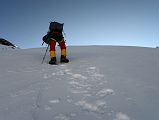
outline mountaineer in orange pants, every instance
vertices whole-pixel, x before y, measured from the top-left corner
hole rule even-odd
[[[56,48],[56,42],[58,42],[61,49],[61,55],[60,62],[63,63],[68,63],[69,61],[66,57],[67,53],[66,55],[66,47],[65,43],[64,38],[61,32],[56,31],[55,33],[55,31],[53,32],[48,33],[50,34],[50,43],[49,41],[50,45],[50,55],[51,61],[50,59],[49,64],[56,64],[56,51],[55,46]]]

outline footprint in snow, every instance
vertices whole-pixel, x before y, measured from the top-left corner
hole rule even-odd
[[[70,120],[70,117],[66,115],[62,114],[60,114],[56,116],[53,118],[56,120]]]
[[[86,80],[88,78],[80,74],[72,74],[72,77],[76,79],[82,79]]]
[[[95,67],[88,67],[88,70],[95,70],[97,68]]]
[[[54,104],[56,104],[60,103],[60,99],[53,99],[55,100],[51,100],[49,101],[50,105],[46,105],[45,104],[44,109],[50,111],[48,110],[52,110],[52,107],[50,107]]]
[[[114,94],[114,90],[110,89],[103,89],[99,91],[98,91],[96,95],[102,97],[104,97],[108,95],[113,95]]]
[[[60,102],[60,99],[56,99],[54,100],[50,100],[49,103],[54,104],[56,104]]]
[[[113,120],[130,120],[129,116],[121,112],[120,112],[116,114],[116,118]]]
[[[75,105],[81,107],[82,110],[85,110],[89,112],[103,113],[104,112],[103,109],[106,105],[106,102],[104,101],[98,100],[93,103],[88,102],[84,100],[82,100],[77,102],[76,101]]]

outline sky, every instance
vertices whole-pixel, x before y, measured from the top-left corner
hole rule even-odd
[[[159,46],[159,0],[0,0],[0,37],[8,40],[13,43],[22,48],[30,48],[41,47],[42,41],[42,37],[47,33],[50,21],[55,21],[59,22],[64,23],[64,28],[66,44],[68,45],[116,45],[133,46],[154,47]]]

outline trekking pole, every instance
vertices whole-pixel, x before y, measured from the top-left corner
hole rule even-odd
[[[49,43],[47,49],[46,47],[46,52],[45,53],[41,64],[43,64],[44,60],[46,56],[47,50],[48,52],[49,45]]]

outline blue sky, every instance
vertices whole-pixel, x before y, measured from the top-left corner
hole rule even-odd
[[[154,47],[159,46],[159,0],[0,0],[0,38],[5,38],[16,44],[22,48],[26,48],[41,47],[42,37],[47,33],[50,20],[51,21],[56,21],[64,23],[64,28],[66,35],[67,45],[120,45],[137,46]]]

